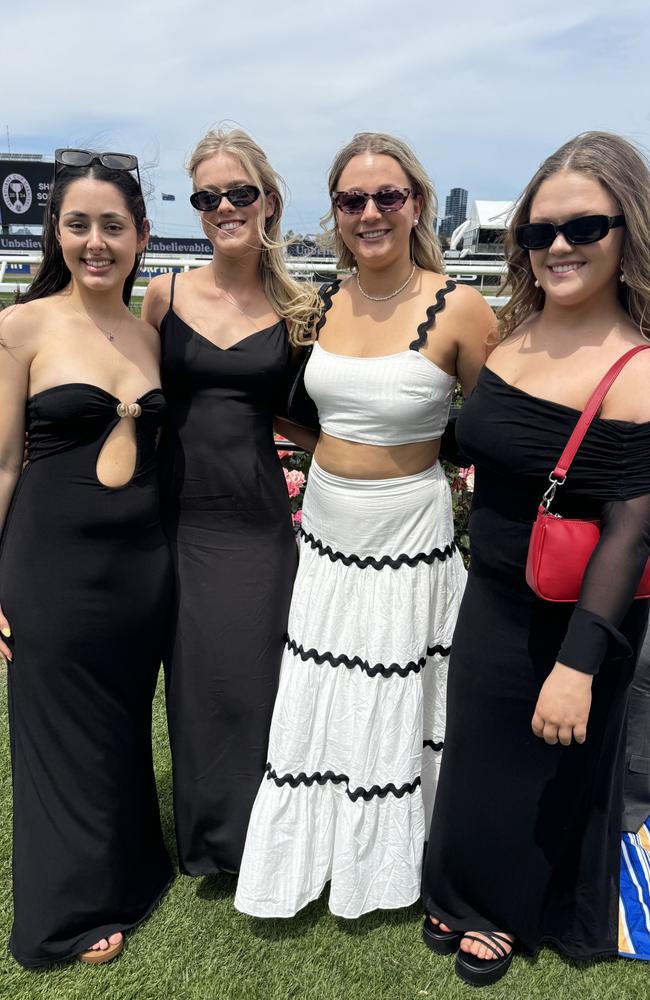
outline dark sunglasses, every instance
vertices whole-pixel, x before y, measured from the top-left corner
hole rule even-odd
[[[61,166],[81,167],[90,165],[94,162],[98,162],[107,169],[131,171],[135,170],[139,186],[141,187],[138,160],[135,155],[123,153],[105,152],[99,153],[94,151],[70,148],[60,148],[55,151],[55,176]]]
[[[611,229],[625,225],[625,219],[623,215],[611,217],[604,215],[592,215],[573,219],[560,225],[556,225],[552,223],[529,223],[516,227],[516,239],[519,246],[525,250],[536,250],[545,249],[551,246],[555,240],[558,233],[562,233],[568,242],[575,245],[585,245],[597,242],[603,239]]]
[[[190,202],[194,208],[201,212],[208,212],[216,210],[225,196],[232,206],[237,208],[252,205],[261,195],[260,189],[253,185],[241,185],[225,191],[201,190],[193,192],[190,196]]]
[[[380,213],[397,212],[403,207],[412,191],[408,188],[384,188],[372,194],[363,192],[349,191],[336,191],[332,196],[333,203],[340,211],[346,214],[362,214],[368,202],[371,198]]]

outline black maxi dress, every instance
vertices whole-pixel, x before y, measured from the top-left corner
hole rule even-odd
[[[618,879],[628,692],[647,618],[647,601],[631,601],[650,548],[650,425],[598,419],[591,426],[552,508],[559,514],[601,518],[601,541],[588,569],[577,605],[552,604],[538,599],[526,584],[524,570],[531,527],[549,476],[579,416],[576,410],[525,393],[485,368],[457,423],[458,444],[476,465],[476,484],[470,526],[471,558],[468,582],[454,635],[450,665],[445,750],[424,870],[423,899],[426,910],[456,930],[499,930],[512,933],[523,950],[533,954],[543,942],[556,946],[575,960],[617,954]],[[586,743],[549,746],[531,732],[531,721],[541,685],[557,660],[595,676]]]
[[[191,328],[173,312],[173,284],[170,306],[161,324],[163,385],[169,409],[160,448],[161,486],[164,523],[172,549],[176,591],[172,626],[165,657],[168,719],[173,765],[174,808],[180,870],[194,876],[239,870],[251,808],[264,773],[269,730],[278,681],[297,557],[287,489],[273,439],[273,418],[280,389],[285,386],[291,353],[284,321],[252,334],[223,350]]]
[[[41,968],[81,952],[109,934],[131,928],[149,913],[173,875],[162,839],[151,749],[151,710],[171,597],[171,564],[160,521],[154,445],[165,401],[158,389],[137,400],[142,413],[134,420],[138,460],[131,480],[123,488],[106,488],[97,478],[96,463],[103,444],[119,422],[118,399],[96,386],[72,382],[37,393],[27,403],[30,461],[19,480],[5,526],[0,557],[0,601],[12,628],[13,662],[8,669],[10,735],[14,801],[13,834],[14,921],[9,947],[16,960],[27,968]]]

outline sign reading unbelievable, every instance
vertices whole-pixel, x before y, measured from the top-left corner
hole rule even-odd
[[[145,256],[160,254],[165,255],[210,256],[212,252],[212,246],[208,240],[199,238],[174,238],[160,237],[151,235]],[[13,251],[40,251],[42,246],[40,236],[25,234],[13,234],[9,236],[0,235],[0,251],[8,252]]]
[[[50,162],[10,159],[5,161],[0,158],[0,218],[3,225],[42,225],[44,211],[53,177],[54,165]]]

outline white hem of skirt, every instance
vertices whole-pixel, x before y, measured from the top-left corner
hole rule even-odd
[[[317,898],[330,881],[330,911],[349,920],[375,909],[394,909],[411,905],[419,898],[422,853],[433,804],[444,736],[447,661],[466,572],[454,544],[449,486],[439,465],[415,476],[379,481],[344,480],[326,473],[313,462],[305,498],[299,564],[270,738],[267,771],[253,808],[235,901],[237,910],[258,917],[290,917]]]

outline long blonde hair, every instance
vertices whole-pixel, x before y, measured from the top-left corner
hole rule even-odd
[[[331,198],[336,193],[341,173],[352,158],[365,152],[387,155],[393,158],[405,172],[413,195],[419,195],[422,199],[422,209],[419,214],[419,223],[411,231],[411,260],[422,269],[439,273],[444,271],[442,252],[435,231],[435,222],[437,215],[437,201],[433,185],[424,168],[409,145],[400,139],[385,133],[362,132],[354,135],[351,141],[336,154],[329,174],[328,187]],[[336,225],[335,209],[332,202],[329,212],[321,219],[321,226],[338,257],[338,268],[348,270],[355,266],[355,258],[343,241]]]
[[[542,183],[549,177],[562,170],[569,170],[587,174],[600,183],[617,201],[626,220],[623,244],[623,266],[625,281],[619,283],[619,298],[623,307],[645,337],[650,337],[650,170],[646,158],[629,141],[614,133],[590,131],[578,135],[566,143],[544,161],[521,195],[510,220],[504,244],[507,270],[502,291],[510,291],[510,300],[498,311],[502,337],[508,336],[534,312],[542,310],[546,294],[536,286],[528,252],[518,246],[515,236],[516,227],[529,222],[531,204]]]
[[[275,312],[286,321],[291,343],[296,346],[310,340],[312,329],[320,307],[317,291],[311,282],[297,282],[289,274],[283,252],[286,245],[281,234],[281,218],[284,205],[283,191],[286,187],[282,179],[272,167],[263,151],[246,132],[238,128],[231,129],[220,126],[207,132],[194,149],[187,163],[187,170],[194,184],[198,164],[222,151],[235,157],[261,192],[260,199],[263,210],[270,196],[274,196],[274,207],[271,216],[265,219],[263,211],[259,215],[258,230],[261,248],[260,269],[264,292]]]

